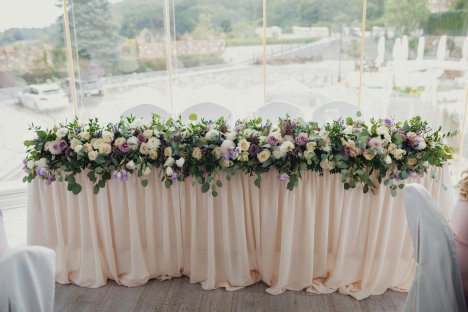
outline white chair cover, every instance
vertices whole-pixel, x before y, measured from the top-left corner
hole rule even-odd
[[[207,120],[215,120],[222,116],[227,120],[230,120],[232,116],[232,112],[227,108],[217,104],[209,102],[204,102],[195,104],[187,108],[181,113],[182,119],[186,121],[189,120],[189,116],[193,113],[197,114],[198,120],[204,119]]]
[[[341,118],[339,117],[345,118],[349,117],[356,118],[359,110],[358,107],[350,103],[339,101],[334,101],[321,106],[314,110],[312,114],[312,121],[319,122],[317,123],[322,124]]]
[[[15,248],[7,253],[4,257],[0,258],[0,311],[8,311],[27,312],[31,311],[40,312],[54,311],[55,278],[55,253],[50,249],[44,247],[34,246]]]
[[[260,118],[264,119],[268,119],[274,123],[278,121],[278,118],[284,118],[287,113],[290,117],[295,118],[305,119],[305,115],[303,111],[298,107],[289,103],[281,101],[275,101],[266,104],[262,106],[255,112],[254,111],[254,116],[262,117]]]
[[[152,114],[157,114],[163,119],[167,119],[171,116],[170,115],[167,111],[160,107],[154,105],[148,104],[140,104],[142,105],[135,106],[129,109],[128,109],[121,114],[124,116],[128,116],[132,115],[136,117],[141,117],[146,120],[151,120],[152,116]]]
[[[9,250],[8,241],[7,243],[6,233],[4,225],[2,212],[0,208],[0,258],[2,258]]]
[[[436,206],[427,190],[419,184],[409,184],[404,189],[404,201],[408,224],[417,264],[413,281],[405,303],[404,310],[414,312],[466,311],[464,295],[456,249],[451,230],[444,217]]]

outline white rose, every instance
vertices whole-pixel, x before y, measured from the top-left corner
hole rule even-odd
[[[174,158],[170,156],[170,157],[167,158],[164,164],[164,166],[168,166],[170,167],[174,164],[175,160]]]
[[[279,148],[275,148],[274,150],[273,148],[273,158],[275,159],[279,159],[285,156],[285,154],[283,154]]]
[[[180,158],[176,161],[176,165],[180,168],[182,168],[185,162],[185,159],[182,157]]]
[[[353,126],[349,125],[347,125],[343,131],[343,133],[347,135],[351,135],[353,132]]]
[[[114,146],[119,147],[123,144],[124,144],[126,140],[124,139],[126,138],[120,137],[118,138],[114,141]]]
[[[243,140],[240,140],[237,146],[243,151],[248,151],[248,150],[250,146],[250,142],[249,142],[245,139],[241,139]]]
[[[75,150],[76,146],[81,145],[82,143],[81,141],[75,138],[73,138],[72,140],[71,138],[70,145],[71,149]]]
[[[219,134],[219,132],[215,130],[211,130],[207,132],[205,136],[207,139],[211,139],[212,140],[217,138]]]
[[[102,143],[104,144],[101,144],[99,148],[99,152],[105,154],[110,154],[112,150],[112,149],[111,145],[107,143]]]
[[[158,158],[158,154],[157,151],[153,150],[150,150],[149,155],[152,160],[156,160]]]
[[[136,167],[136,165],[132,159],[131,161],[130,161],[126,164],[126,168],[130,170],[134,170]]]
[[[379,126],[376,131],[378,135],[382,135],[387,136],[389,133],[389,129],[385,126]]]
[[[329,153],[327,152],[331,152],[331,146],[329,145],[325,145],[327,146],[323,146],[322,149],[323,151]]]
[[[34,160],[29,160],[27,163],[27,168],[32,169],[33,169],[35,164]]]
[[[56,134],[58,139],[60,139],[64,137],[68,134],[68,129],[66,128],[61,128],[57,130]]]
[[[159,139],[154,137],[153,137],[149,139],[147,143],[149,149],[153,150],[158,149],[161,143]]]
[[[226,133],[226,139],[229,140],[234,141],[236,139],[237,135],[237,133],[233,131]]]
[[[387,164],[391,164],[392,163],[392,159],[391,159],[390,155],[387,155],[385,158],[386,165]]]
[[[114,138],[114,134],[111,132],[106,130],[102,132],[102,137],[103,141],[107,143],[111,143],[112,142]]]
[[[223,154],[227,152],[225,151],[227,151],[229,147],[233,148],[235,147],[235,143],[233,141],[229,140],[224,140],[220,147],[221,153]]]
[[[143,175],[147,176],[151,173],[151,169],[148,167],[147,166],[143,172]]]
[[[136,150],[138,146],[138,139],[134,136],[133,136],[129,138],[128,137],[127,142],[128,144],[131,149]]]
[[[78,153],[82,150],[83,150],[83,145],[77,145],[74,150],[77,154]]]
[[[35,166],[39,167],[40,168],[46,168],[47,166],[48,160],[45,158],[41,158],[41,159],[35,162]]]
[[[418,144],[417,149],[420,150],[424,150],[427,146],[426,142],[424,141],[422,141]]]
[[[289,141],[286,141],[281,144],[280,149],[281,154],[286,155],[286,154],[294,149],[294,145],[293,143]]]
[[[167,167],[166,170],[166,175],[168,176],[172,176],[173,174],[173,169],[171,167]]]
[[[96,159],[99,154],[97,151],[90,151],[88,154],[88,158],[92,161],[96,160]]]
[[[79,134],[79,135],[82,140],[89,141],[91,136],[90,137],[90,133],[86,131],[84,131]]]
[[[310,151],[314,151],[316,149],[317,143],[315,142],[310,142],[306,143],[306,149]]]

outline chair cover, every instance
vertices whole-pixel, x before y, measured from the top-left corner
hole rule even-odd
[[[167,119],[171,116],[170,115],[166,110],[157,106],[149,104],[142,104],[133,107],[127,110],[122,113],[123,116],[128,116],[132,115],[137,117],[141,117],[146,120],[151,120],[152,116],[152,114],[157,114],[163,119]]]
[[[0,210],[0,258],[2,258],[9,250],[8,241],[7,243],[6,233],[3,221],[3,217],[1,209]]]
[[[429,193],[423,186],[416,184],[409,184],[404,189],[404,201],[408,224],[417,264],[413,281],[404,306],[404,311],[419,312],[433,312],[448,311],[455,312],[460,311],[465,312],[466,310],[458,260],[455,245],[450,227],[441,213],[434,203]]]
[[[53,311],[54,307],[55,281],[55,253],[50,249],[44,247],[34,246],[28,246],[14,249],[7,253],[4,257],[0,258],[0,311],[10,311],[27,312],[31,311],[40,312],[46,312]]]
[[[345,118],[349,117],[356,118],[359,110],[357,106],[346,102],[338,101],[334,101],[336,102],[331,102],[321,106],[314,110],[312,114],[312,121],[318,122],[320,125],[337,119],[341,117]]]
[[[185,109],[181,114],[183,120],[187,121],[192,113],[196,114],[199,120],[203,119],[208,120],[215,120],[223,116],[227,120],[231,120],[232,112],[228,109],[220,105],[214,103],[208,102],[203,102],[191,106]]]
[[[305,115],[303,111],[299,108],[289,103],[281,101],[274,101],[261,106],[254,114],[254,116],[258,116],[264,119],[268,119],[274,123],[276,123],[280,117],[283,118],[288,114],[290,117],[295,118],[305,119]]]

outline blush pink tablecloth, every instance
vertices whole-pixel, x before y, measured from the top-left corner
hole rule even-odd
[[[57,283],[73,283],[86,287],[98,287],[106,284],[107,279],[112,279],[123,285],[134,286],[145,284],[151,278],[165,279],[184,275],[189,276],[192,283],[200,283],[204,289],[224,288],[234,290],[262,281],[271,286],[266,290],[272,294],[279,294],[287,290],[304,290],[314,293],[328,293],[338,290],[359,299],[383,293],[389,288],[407,292],[415,268],[410,237],[407,228],[401,192],[394,199],[382,184],[376,194],[363,194],[361,188],[344,191],[340,175],[307,173],[294,191],[287,191],[274,172],[265,173],[260,189],[254,186],[254,178],[238,173],[229,183],[225,179],[217,197],[201,193],[199,184],[192,188],[192,179],[176,183],[170,190],[160,183],[159,172],[153,171],[148,188],[142,187],[137,177],[133,176],[126,183],[113,180],[97,195],[93,195],[92,186],[84,172],[76,177],[84,188],[78,196],[67,191],[64,183],[57,182],[49,186],[38,180],[29,185],[28,206],[28,242],[53,248],[57,255]],[[449,169],[435,169],[439,180],[432,180],[431,175],[413,180],[423,184],[444,210],[452,207],[452,191],[446,191],[442,184],[450,185]]]

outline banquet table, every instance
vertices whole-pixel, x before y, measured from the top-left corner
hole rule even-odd
[[[159,171],[153,168],[147,188],[141,185],[140,178],[134,175],[126,183],[111,179],[98,195],[93,194],[93,186],[84,172],[76,175],[76,181],[84,187],[79,195],[68,192],[64,181],[48,185],[37,179],[28,186],[28,243],[49,247],[57,253],[56,281],[60,283],[73,283],[85,287],[101,287],[110,279],[124,286],[140,286],[152,278],[167,279],[187,275],[192,283],[199,283],[206,290],[222,287],[228,290],[235,290],[262,281],[269,285],[267,292],[278,295],[287,290],[305,290],[312,293],[328,293],[336,291],[350,295],[359,300],[369,296],[381,294],[387,290],[408,291],[415,268],[412,245],[407,227],[401,191],[393,198],[385,185],[378,186],[374,193],[364,194],[361,187],[345,191],[339,174],[307,172],[293,191],[286,190],[286,183],[278,181],[278,173],[272,170],[263,174],[260,189],[254,185],[255,178],[238,172],[229,183],[221,173],[222,186],[217,197],[202,192],[198,182],[192,187],[193,177],[176,183],[168,190],[160,181]],[[424,177],[411,178],[410,182],[420,183],[427,188],[445,215],[450,214],[453,192],[445,187],[451,185],[449,167],[431,169]],[[431,178],[433,171],[437,179]]]

